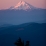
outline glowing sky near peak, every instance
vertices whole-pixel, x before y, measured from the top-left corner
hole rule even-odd
[[[21,0],[0,0],[0,9],[4,9],[8,8],[12,6],[14,6]],[[46,9],[46,0],[24,0],[25,1],[34,6],[40,8]],[[22,0],[22,1],[23,1],[23,0]]]

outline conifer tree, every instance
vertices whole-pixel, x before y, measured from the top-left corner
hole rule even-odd
[[[26,41],[26,45],[24,46],[29,46],[29,41]]]
[[[16,46],[24,46],[24,41],[20,40],[22,39],[20,37],[15,43]]]
[[[20,37],[14,44],[17,46],[24,46],[24,41],[20,40],[22,39]],[[25,46],[29,46],[29,41],[26,41],[26,42]]]

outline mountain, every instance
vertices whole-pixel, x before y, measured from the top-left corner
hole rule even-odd
[[[9,8],[10,9],[22,10],[26,10],[24,11],[35,9],[37,9],[28,3],[24,1],[20,1],[18,4]]]
[[[45,23],[46,21],[45,22],[46,18],[46,9],[42,9],[38,10],[40,9],[35,9],[30,11],[20,10],[16,10],[12,9],[12,10],[7,9],[5,10],[0,10],[0,24],[12,24],[17,25],[30,22],[43,23]]]
[[[40,23],[25,23],[23,24],[15,26],[17,25],[13,25],[8,27],[0,28],[0,46],[14,46],[14,42],[20,37],[23,38],[21,39],[25,41],[29,40],[30,41],[30,45],[33,46],[46,46],[45,41],[46,43],[45,39],[46,41],[46,30],[45,26],[46,28],[46,23],[38,24]]]
[[[43,9],[37,8],[24,1],[20,1],[18,4],[9,8],[4,10],[0,10],[0,25],[5,24],[12,24],[17,25],[30,22],[42,23],[46,23],[46,9]]]

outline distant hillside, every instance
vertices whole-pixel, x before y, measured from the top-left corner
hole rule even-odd
[[[14,44],[13,44],[16,40],[17,39],[19,38],[17,37],[21,37],[24,41],[29,40],[31,45],[34,46],[46,46],[45,41],[46,43],[45,38],[46,40],[46,23],[40,23],[42,24],[38,23],[24,23],[26,24],[16,25],[18,26],[15,25],[7,27],[2,28],[4,27],[0,28],[0,46],[14,46]]]
[[[6,9],[8,10],[0,10],[0,23],[3,24],[8,24],[6,23],[11,24],[17,25],[21,24],[31,22],[44,23],[46,22],[45,19],[46,21],[46,9],[35,9],[30,11],[20,10],[12,10]]]

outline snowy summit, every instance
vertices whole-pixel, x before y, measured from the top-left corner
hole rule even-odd
[[[18,4],[12,7],[9,8],[11,9],[22,10],[27,10],[34,9],[34,7],[26,2],[24,1],[20,1]]]

